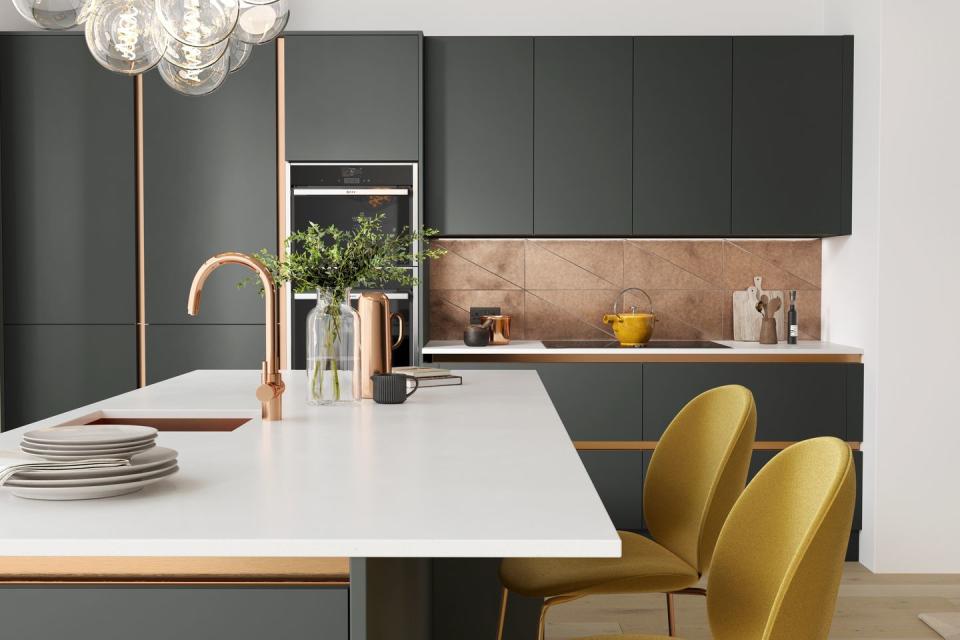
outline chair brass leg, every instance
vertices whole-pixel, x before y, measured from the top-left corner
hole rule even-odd
[[[497,636],[497,640],[502,640],[503,636],[509,593],[508,589],[505,586],[502,590],[502,599],[501,603]]]
[[[676,634],[676,615],[674,593],[666,593],[667,609],[668,631],[669,637],[674,637]]]
[[[541,609],[538,632],[538,640],[545,640],[545,622],[548,609],[554,605],[572,601],[584,596],[576,593],[575,595],[566,595],[556,596],[545,599]]]

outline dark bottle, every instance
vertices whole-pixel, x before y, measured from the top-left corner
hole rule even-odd
[[[797,291],[793,289],[790,293],[790,305],[787,315],[788,335],[787,340],[788,344],[797,344],[799,332],[798,321],[798,314],[796,308]]]

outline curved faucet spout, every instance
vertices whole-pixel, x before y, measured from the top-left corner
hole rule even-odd
[[[262,383],[256,394],[263,406],[263,418],[267,420],[279,420],[281,416],[281,406],[280,397],[284,390],[284,386],[279,370],[279,353],[275,281],[267,268],[258,258],[239,252],[224,252],[216,255],[204,262],[195,274],[188,297],[187,310],[189,315],[196,316],[199,312],[202,291],[205,281],[216,269],[226,264],[236,264],[244,266],[255,272],[260,279],[263,289],[265,305],[265,360],[262,367]]]

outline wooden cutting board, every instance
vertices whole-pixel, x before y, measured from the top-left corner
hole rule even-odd
[[[762,315],[756,308],[757,303],[762,295],[767,295],[769,300],[779,297],[781,301],[781,307],[774,315],[777,322],[778,340],[784,341],[786,335],[785,318],[786,299],[783,291],[773,290],[767,291],[762,288],[762,277],[758,276],[754,278],[754,285],[742,291],[736,291],[733,295],[733,317],[734,339],[738,341],[746,341],[757,342],[759,338]]]

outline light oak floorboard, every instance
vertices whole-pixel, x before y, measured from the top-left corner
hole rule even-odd
[[[830,639],[898,640],[935,639],[940,637],[917,618],[917,614],[924,612],[960,611],[960,575],[945,575],[873,574],[858,563],[848,563],[845,569]],[[659,594],[645,595],[617,595],[588,597],[552,608],[548,615],[546,634],[548,640],[569,640],[594,634],[641,633],[666,634],[665,596]],[[685,640],[711,640],[706,618],[705,599],[697,596],[678,596],[678,635]]]

